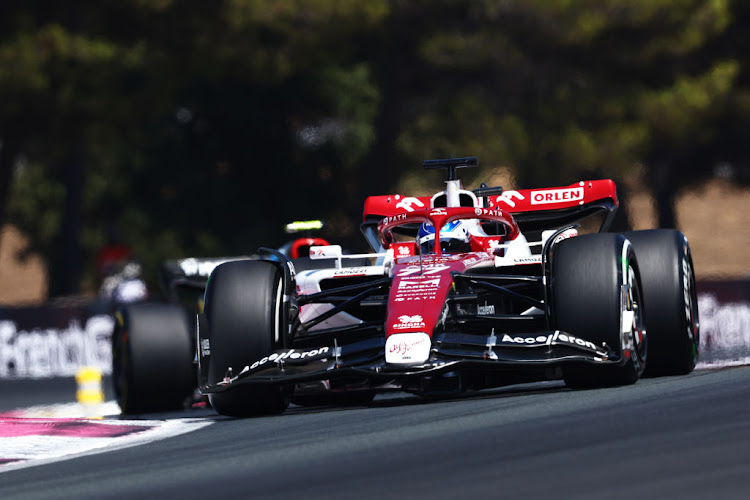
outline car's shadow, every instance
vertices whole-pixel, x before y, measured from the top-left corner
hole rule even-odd
[[[555,393],[569,390],[562,381],[543,382],[522,384],[449,395],[431,396],[421,396],[404,392],[389,392],[376,395],[373,401],[365,404],[337,404],[313,406],[303,406],[291,404],[285,412],[279,415],[251,417],[248,418],[279,418],[290,417],[307,414],[342,412],[363,409],[371,409],[439,404],[460,400],[474,400],[510,398],[527,395]],[[236,420],[236,418],[221,415],[208,405],[195,405],[194,407],[180,411],[154,413],[131,415],[120,415],[108,418],[124,420],[157,420],[198,419],[207,418],[215,421]]]

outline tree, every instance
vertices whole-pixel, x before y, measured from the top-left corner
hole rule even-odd
[[[392,191],[403,177],[419,175],[423,158],[478,154],[484,168],[464,175],[467,185],[486,178],[498,164],[513,168],[518,187],[568,183],[587,177],[623,178],[641,164],[659,203],[660,226],[675,226],[672,203],[679,190],[712,175],[716,162],[740,165],[748,158],[744,138],[748,117],[748,7],[738,0],[585,0],[573,3],[566,0],[436,0],[345,2],[330,0],[220,0],[211,2],[131,1],[96,3],[75,1],[0,4],[0,220],[15,224],[31,238],[29,250],[41,253],[50,264],[52,295],[94,288],[93,257],[114,225],[143,261],[151,277],[161,260],[186,256],[242,254],[283,243],[283,223],[309,217],[329,219],[332,238],[355,247],[363,197]]]
[[[388,7],[384,1],[363,5],[308,1],[292,4],[246,1],[202,3],[132,2],[90,5],[79,2],[49,5],[5,6],[0,54],[0,98],[15,105],[0,110],[0,133],[4,143],[2,163],[19,165],[7,218],[31,236],[30,250],[51,257],[51,294],[77,293],[81,267],[104,242],[107,227],[116,223],[152,272],[162,259],[194,254],[247,253],[278,240],[283,223],[302,214],[339,220],[354,204],[358,159],[367,151],[372,140],[371,124],[379,93],[370,81],[370,66],[360,57],[357,36],[378,22]],[[289,197],[289,179],[306,187]],[[87,283],[94,284],[89,263]]]
[[[660,226],[674,227],[673,199],[680,189],[712,176],[712,157],[730,109],[736,105],[738,64],[736,55],[717,53],[716,46],[730,30],[732,15],[728,2],[591,1],[577,2],[539,0],[501,2],[441,2],[417,46],[423,79],[440,84],[417,86],[420,90],[404,108],[419,110],[408,119],[398,140],[402,153],[414,159],[439,154],[440,148],[455,155],[477,150],[486,165],[512,165],[520,186],[566,184],[583,177],[606,176],[621,179],[638,164],[643,164],[658,204]]]

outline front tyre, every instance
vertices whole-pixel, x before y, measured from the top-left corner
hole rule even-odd
[[[609,365],[582,365],[574,364],[564,367],[563,374],[566,385],[574,388],[615,386],[635,383],[643,372],[646,360],[645,324],[638,263],[630,242],[623,235],[608,233],[597,233],[564,240],[555,247],[551,256],[550,297],[552,318],[556,328],[598,345],[606,345],[620,363]]]
[[[645,376],[674,375],[681,375],[689,373],[694,369],[698,359],[699,337],[699,323],[698,306],[693,265],[688,241],[682,233],[676,230],[662,229],[635,231],[622,233],[631,241],[640,265],[649,337],[649,361]]]
[[[209,340],[210,350],[210,359],[207,366],[201,365],[208,383],[213,386],[230,373],[236,375],[247,365],[266,356],[280,345],[283,308],[282,277],[277,265],[267,261],[245,260],[222,263],[212,272],[206,289],[204,306],[206,334],[200,336]],[[278,386],[244,384],[233,387],[223,392],[209,394],[209,402],[219,414],[241,417],[282,413],[289,404],[287,391]]]

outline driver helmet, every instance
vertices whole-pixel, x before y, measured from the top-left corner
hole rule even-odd
[[[441,228],[440,235],[440,243],[442,252],[446,253],[463,252],[470,252],[471,250],[469,231],[464,221],[456,220],[446,224]],[[423,223],[418,230],[417,241],[422,253],[434,253],[435,228],[429,223]]]

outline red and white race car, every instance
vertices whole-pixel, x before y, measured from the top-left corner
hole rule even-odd
[[[337,245],[311,247],[309,256],[322,264],[320,269],[301,271],[275,250],[262,250],[269,260],[241,260],[221,264],[212,271],[205,293],[204,313],[198,315],[197,349],[199,388],[219,413],[234,416],[280,413],[290,404],[344,404],[368,402],[378,392],[395,390],[433,396],[524,382],[560,379],[573,388],[633,384],[643,375],[686,374],[695,367],[699,342],[698,314],[692,262],[687,239],[677,230],[654,230],[619,233],[606,232],[618,206],[615,184],[610,180],[583,181],[564,187],[510,191],[484,186],[472,191],[463,189],[455,170],[476,165],[476,157],[425,161],[424,168],[446,170],[446,188],[430,197],[373,196],[366,199],[362,230],[374,253],[345,256]],[[350,259],[365,259],[369,265],[347,265]]]

